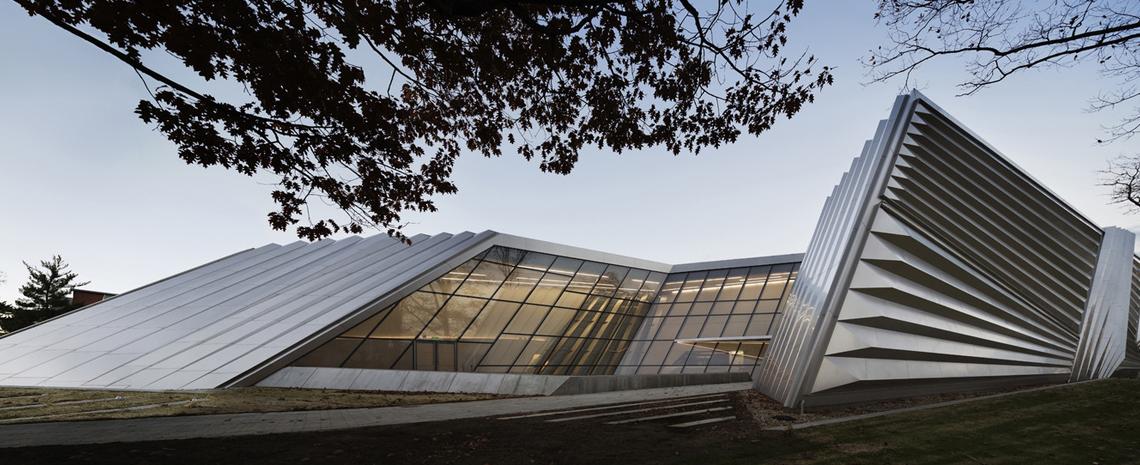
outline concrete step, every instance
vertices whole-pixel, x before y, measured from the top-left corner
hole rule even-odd
[[[611,425],[616,425],[633,423],[686,416],[700,415],[708,413],[724,411],[732,409],[732,407],[719,407],[713,408],[680,412],[645,417],[641,417],[629,419],[607,422],[604,424]]]
[[[631,402],[595,407],[561,410],[511,416],[496,418],[500,420],[508,420],[532,418],[589,412],[609,410],[639,406],[653,405],[705,399],[723,398],[727,395],[724,393],[674,398],[650,401],[638,402]]]
[[[732,416],[726,416],[722,417],[718,417],[698,420],[677,424],[669,425],[670,428],[687,428],[716,423],[733,420],[734,420],[738,417]]]
[[[672,409],[722,403],[728,402],[730,399],[719,399],[705,401],[666,405],[639,409],[600,413],[596,414],[552,419],[546,420],[546,422],[560,422],[573,421],[613,416],[625,415],[648,412],[658,410]]]

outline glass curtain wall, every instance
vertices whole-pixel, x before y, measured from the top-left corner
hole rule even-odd
[[[502,247],[493,247],[297,360],[294,365],[301,366],[540,374],[613,374],[639,328],[666,275],[662,273]]]
[[[795,278],[799,262],[746,268],[722,269],[669,274],[644,323],[634,337],[627,354],[616,373],[621,374],[696,373],[737,371],[752,372],[766,344],[753,341],[692,342],[696,338],[736,338],[768,335],[781,310],[781,304]]]

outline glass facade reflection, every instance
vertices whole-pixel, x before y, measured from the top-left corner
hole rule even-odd
[[[752,372],[766,344],[756,339],[770,334],[770,329],[779,317],[781,303],[795,279],[799,263],[788,263],[744,268],[720,269],[670,274],[656,297],[643,325],[638,330],[616,374],[698,373],[735,371]]]
[[[657,272],[501,247],[494,247],[465,263],[294,362],[298,366],[542,374],[613,374],[645,317],[666,275]]]

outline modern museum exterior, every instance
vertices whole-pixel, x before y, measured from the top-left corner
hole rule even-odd
[[[243,251],[0,338],[0,385],[163,390],[262,386],[543,395],[687,384],[751,381],[758,390],[791,408],[1022,384],[1046,384],[1101,378],[1140,369],[1137,333],[1140,293],[1132,232],[1098,227],[1046,189],[919,93],[900,96],[826,202],[806,254],[670,265],[487,231],[412,237],[410,246],[383,235],[266,246]]]

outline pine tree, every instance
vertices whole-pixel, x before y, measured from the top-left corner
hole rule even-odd
[[[88,284],[88,282],[79,282],[77,273],[71,272],[58,254],[49,260],[41,261],[38,268],[24,262],[30,277],[27,282],[18,289],[23,297],[16,300],[14,308],[7,310],[7,316],[0,319],[0,328],[7,332],[11,332],[41,321],[57,316],[74,308],[71,302],[70,295],[74,288]]]

